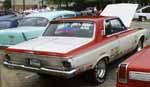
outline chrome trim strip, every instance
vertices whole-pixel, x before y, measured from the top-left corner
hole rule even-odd
[[[23,37],[26,42],[28,40],[24,32],[22,32]]]
[[[142,72],[130,71],[129,74],[129,79],[137,80],[144,81],[150,81],[150,71],[149,73],[147,72]]]
[[[47,57],[59,58],[61,57],[56,56],[46,55],[38,55],[26,52],[24,53],[12,52],[8,52],[6,51],[7,54],[11,54],[18,55],[18,54],[21,55],[27,55],[34,56]],[[65,60],[70,58],[72,57],[67,58],[66,56],[65,58],[61,58],[61,59]]]
[[[12,64],[7,62],[2,63],[7,66],[9,66],[15,68],[26,69],[30,71],[33,71],[45,73],[52,75],[61,76],[69,78],[69,77],[73,77],[75,75],[76,71],[76,69],[74,69],[70,71],[63,71],[51,69],[43,68],[45,67],[38,68],[30,67],[23,65]]]

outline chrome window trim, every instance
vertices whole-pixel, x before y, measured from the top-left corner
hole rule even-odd
[[[142,72],[134,71],[130,71],[129,74],[129,79],[135,80],[146,81],[150,81],[150,72]]]

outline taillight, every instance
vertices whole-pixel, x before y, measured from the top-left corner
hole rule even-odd
[[[9,55],[7,54],[6,53],[4,60],[4,61],[9,62],[11,61],[11,59]]]
[[[70,70],[71,68],[71,63],[68,61],[63,61],[62,63],[65,69],[66,70]]]
[[[128,77],[128,71],[127,70],[128,64],[121,64],[120,63],[118,72],[117,81],[120,83],[127,83]]]

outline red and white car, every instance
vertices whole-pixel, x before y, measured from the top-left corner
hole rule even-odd
[[[32,71],[39,73],[43,73],[52,75],[68,77],[71,77],[81,73],[81,72],[90,71],[88,77],[90,77],[94,80],[91,80],[98,83],[104,83],[107,71],[107,64],[134,50],[138,50],[142,48],[144,42],[147,38],[147,29],[137,28],[138,29],[127,28],[130,24],[137,6],[136,4],[116,4],[114,5],[108,5],[101,15],[104,16],[86,17],[79,17],[73,18],[63,19],[52,21],[50,25],[43,35],[43,36],[23,43],[9,47],[6,51],[4,65],[11,66],[25,70]],[[116,11],[120,11],[120,14],[116,13]]]
[[[149,60],[150,56],[150,46],[147,47],[141,51],[132,56],[124,62],[121,65],[120,63],[118,74],[117,83],[117,87],[150,87],[150,58]]]

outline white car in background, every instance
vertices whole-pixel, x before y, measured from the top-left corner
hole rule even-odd
[[[150,5],[148,5],[143,7],[139,9],[138,9],[135,15],[135,19],[138,19],[140,21],[144,21],[148,19],[150,19]]]

